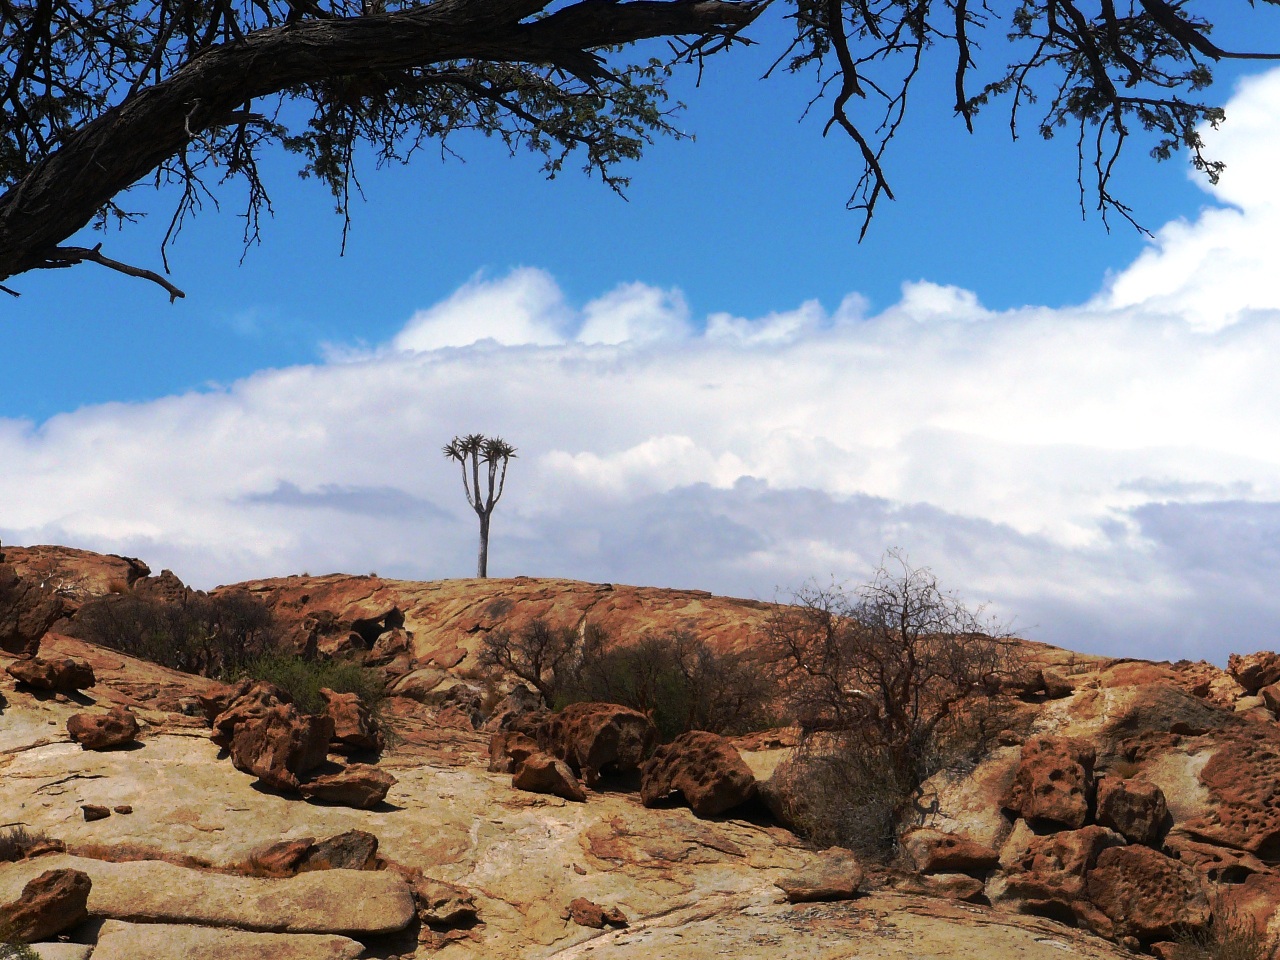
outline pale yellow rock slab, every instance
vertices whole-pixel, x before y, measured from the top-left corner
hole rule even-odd
[[[189,923],[271,932],[377,935],[400,931],[412,922],[416,910],[408,887],[398,876],[384,872],[333,870],[306,873],[286,879],[269,880],[202,872],[158,861],[114,863],[67,855],[53,855],[0,867],[0,902],[17,898],[26,882],[47,870],[69,868],[84,871],[92,881],[87,910],[94,916],[152,923]]]
[[[29,946],[41,960],[89,960],[93,949],[92,945],[73,943],[63,943],[52,942],[33,944]]]
[[[363,955],[363,945],[356,941],[342,936],[309,934],[277,934],[173,924],[137,924],[108,919],[102,926],[97,945],[92,955],[95,960],[223,960],[353,960]]]

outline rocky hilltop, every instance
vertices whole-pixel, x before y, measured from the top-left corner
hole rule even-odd
[[[0,921],[44,958],[324,958],[351,957],[602,958],[992,958],[1246,957],[1220,947],[1224,930],[1263,958],[1280,929],[1280,656],[1234,657],[1229,668],[1088,657],[1023,643],[1021,670],[990,695],[1002,704],[1001,725],[980,757],[930,778],[902,824],[897,857],[885,864],[814,847],[787,828],[786,810],[805,800],[806,783],[789,774],[795,728],[726,739],[695,733],[655,749],[644,714],[582,703],[551,715],[533,708],[509,679],[484,678],[476,668],[482,638],[497,629],[519,632],[537,619],[568,627],[597,623],[619,642],[680,628],[727,650],[750,649],[773,606],[691,592],[537,579],[421,583],[337,575],[263,580],[219,588],[214,595],[254,595],[270,608],[290,650],[376,665],[388,675],[388,744],[353,695],[327,693],[323,712],[308,715],[264,684],[224,685],[75,638],[80,611],[101,596],[140,597],[175,603],[190,593],[168,570],[155,576],[142,561],[56,547],[5,548],[0,567]]]

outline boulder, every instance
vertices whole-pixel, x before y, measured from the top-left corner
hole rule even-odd
[[[107,806],[92,804],[83,804],[81,807],[82,815],[85,822],[93,822],[107,818],[111,815],[111,811]]]
[[[390,789],[397,781],[394,776],[371,765],[365,764],[350,764],[337,773],[319,776],[302,783],[298,788],[304,797],[318,802],[368,810],[376,807],[383,802]]]
[[[137,924],[108,919],[103,924],[92,956],[98,960],[194,960],[350,960],[364,956],[364,947],[359,941],[342,936],[321,934],[282,934],[178,924],[152,923]]]
[[[420,921],[433,926],[444,927],[462,926],[474,921],[478,911],[472,894],[464,888],[450,883],[419,875],[410,882]]]
[[[538,725],[548,714],[539,694],[524,684],[517,684],[506,696],[495,705],[483,726],[484,730],[496,730],[514,727],[527,733],[525,719],[532,717]]]
[[[34,688],[62,692],[69,692],[94,687],[96,680],[92,667],[87,661],[72,657],[52,657],[48,659],[36,656],[29,659],[16,661],[6,668],[7,672],[21,683]]]
[[[1145,943],[1173,939],[1180,931],[1193,933],[1205,930],[1211,921],[1210,907],[1199,879],[1191,868],[1145,846],[1125,846],[1106,849],[1099,854],[1096,866],[1088,873],[1087,888],[1089,899],[1116,924],[1118,933],[1133,936]]]
[[[295,791],[299,789],[299,776],[323,763],[327,757],[328,745],[333,733],[333,720],[327,716],[315,716],[304,714],[291,704],[278,704],[266,709],[262,716],[235,725],[229,750],[233,766],[256,777],[265,785],[276,790]]]
[[[1083,828],[1088,819],[1095,752],[1094,747],[1085,740],[1077,738],[1041,736],[1029,739],[1023,746],[1020,761],[1010,788],[1001,803],[1004,808],[1019,813],[1029,821],[1048,821],[1073,829]]]
[[[270,710],[283,704],[292,704],[292,699],[287,692],[267,682],[245,679],[233,686],[216,688],[208,693],[199,695],[199,699],[211,721],[213,729],[211,739],[221,747],[229,748],[237,728],[250,721],[262,719]]]
[[[654,806],[675,793],[680,793],[698,817],[715,816],[752,799],[756,791],[756,779],[735,748],[721,736],[703,731],[691,731],[660,747],[642,768],[641,799],[644,806]]]
[[[313,843],[297,862],[296,872],[337,869],[358,870],[375,870],[378,864],[377,854],[379,842],[375,835],[362,830],[353,830]]]
[[[1219,735],[1213,743],[1213,751],[1199,771],[1198,782],[1207,792],[1207,801],[1196,814],[1179,821],[1179,830],[1200,840],[1252,853],[1264,860],[1275,860],[1280,852],[1280,793],[1275,789],[1280,777],[1280,729],[1274,724],[1251,724],[1241,729]]]
[[[902,840],[902,845],[914,861],[918,870],[924,874],[947,873],[982,873],[997,867],[999,860],[999,854],[991,848],[963,837],[931,829],[923,828],[909,832]]]
[[[274,878],[293,876],[298,872],[298,866],[309,851],[313,848],[315,841],[313,836],[295,839],[279,841],[253,850],[247,857],[247,869],[255,876]]]
[[[1115,830],[1131,842],[1155,846],[1168,826],[1169,814],[1165,796],[1158,786],[1142,779],[1121,779],[1111,775],[1098,780],[1096,803],[1096,823]]]
[[[91,884],[89,876],[76,869],[65,868],[47,870],[26,883],[16,901],[0,908],[0,921],[11,927],[11,935],[21,942],[30,942],[50,938],[79,924],[87,918],[87,905]]]
[[[585,898],[579,897],[571,901],[567,909],[568,919],[581,926],[596,929],[602,929],[607,925],[619,927],[627,927],[628,921],[624,914],[616,907],[606,908]]]
[[[516,789],[559,796],[572,801],[585,801],[586,793],[568,764],[562,760],[541,752],[536,752],[529,755],[515,767],[512,784]]]
[[[812,862],[804,868],[777,880],[775,884],[791,903],[818,902],[854,899],[857,895],[864,876],[863,867],[852,852],[841,848],[830,848],[815,856]]]
[[[0,902],[11,888],[47,869],[73,868],[87,874],[92,882],[87,908],[94,917],[149,923],[186,923],[280,933],[333,933],[362,938],[399,932],[414,922],[416,911],[409,887],[403,879],[388,871],[321,870],[283,879],[263,879],[209,872],[155,860],[113,862],[56,854],[39,860],[8,865],[0,874]]]
[[[490,739],[489,755],[490,760],[488,769],[492,772],[501,773],[511,773],[526,759],[533,754],[541,752],[536,741],[524,734],[510,729],[495,730]]]
[[[32,579],[20,577],[12,565],[0,563],[0,651],[29,657],[38,651],[40,640],[63,614],[64,603],[57,593]]]
[[[658,738],[657,730],[651,720],[643,713],[620,705],[588,702],[571,704],[549,717],[536,738],[545,751],[564,761],[592,787],[597,783],[601,775],[624,774],[637,770],[651,751]]]
[[[137,719],[129,709],[121,705],[115,705],[107,714],[95,714],[81,713],[72,715],[68,720],[67,727],[71,739],[87,750],[108,750],[128,745],[136,741],[139,733],[139,725]]]
[[[1270,651],[1260,651],[1248,655],[1232,654],[1228,659],[1227,672],[1237,681],[1247,694],[1256,694],[1263,688],[1280,681],[1280,654]]]
[[[1094,911],[1086,895],[1086,877],[1103,851],[1125,843],[1122,835],[1103,827],[1091,826],[1072,831],[1062,831],[1043,836],[1034,834],[1025,826],[1012,834],[1002,851],[1000,861],[1005,873],[993,877],[987,884],[987,895],[991,901],[1025,912],[1058,917],[1067,916],[1077,921],[1089,922]]]
[[[334,751],[345,754],[365,752],[380,752],[384,745],[383,737],[367,707],[356,693],[338,693],[323,687],[319,692],[326,704],[324,714],[332,720],[335,729],[329,744]]]

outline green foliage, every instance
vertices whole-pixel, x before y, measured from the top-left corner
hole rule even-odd
[[[39,955],[29,946],[18,941],[13,937],[12,930],[4,923],[0,921],[0,960],[40,960]]]
[[[73,636],[180,671],[220,679],[230,679],[240,673],[248,662],[274,647],[279,639],[270,610],[259,600],[247,593],[229,593],[214,597],[192,591],[182,602],[169,602],[128,594],[115,594],[89,601],[79,611],[70,629]]]
[[[728,736],[768,727],[772,719],[767,708],[773,690],[757,664],[742,655],[717,652],[693,633],[678,630],[663,634],[646,636],[634,643],[609,647],[606,637],[597,630],[586,634],[572,679],[554,704],[558,707],[570,702],[595,701],[618,703],[650,714],[663,740],[668,741],[689,730],[703,730]]]
[[[357,694],[375,717],[379,717],[385,698],[385,679],[381,671],[364,667],[348,661],[306,659],[294,654],[271,650],[252,659],[242,666],[241,675],[271,683],[287,692],[299,708],[309,713],[318,713],[324,710],[325,703],[319,692],[322,687],[336,692]]]

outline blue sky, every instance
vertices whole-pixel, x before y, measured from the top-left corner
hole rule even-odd
[[[437,450],[455,431],[501,432],[522,449],[495,521],[491,571],[682,586],[771,599],[811,577],[858,580],[893,546],[1038,639],[1126,654],[1212,656],[1274,643],[1280,524],[1280,414],[1269,361],[1280,347],[1280,292],[1272,276],[1280,234],[1273,169],[1280,123],[1280,74],[1245,87],[1215,145],[1230,164],[1222,189],[1205,191],[1181,159],[1155,166],[1135,142],[1117,183],[1157,241],[1079,213],[1072,142],[1010,142],[1004,115],[992,107],[971,138],[950,115],[947,71],[925,77],[888,167],[899,201],[882,207],[865,243],[843,203],[855,177],[852,144],[799,119],[809,80],[757,80],[777,46],[766,43],[713,64],[696,90],[682,77],[675,89],[696,142],[659,142],[633,170],[628,202],[572,171],[548,183],[528,156],[508,157],[490,141],[464,144],[465,162],[424,155],[412,167],[365,171],[346,256],[338,258],[341,226],[323,189],[294,177],[289,156],[270,163],[276,216],[243,261],[234,196],[189,224],[170,256],[175,279],[189,298],[171,306],[157,288],[92,267],[15,278],[23,298],[0,303],[0,540],[62,543],[138,555],[204,586],[254,576],[335,569],[415,577],[464,576],[471,570],[475,521]],[[136,190],[129,202],[158,213],[140,227],[104,237],[109,256],[155,266],[167,199]],[[1280,12],[1237,13],[1217,38],[1280,50]],[[1223,100],[1256,64],[1220,71]]]

